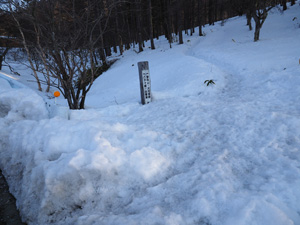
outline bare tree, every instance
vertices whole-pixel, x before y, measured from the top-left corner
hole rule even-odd
[[[11,13],[19,29],[23,42],[24,47],[29,57],[29,62],[32,63],[31,51],[34,51],[39,57],[43,65],[39,70],[32,65],[33,73],[41,72],[49,79],[45,82],[49,85],[59,88],[69,104],[70,109],[83,109],[87,93],[90,89],[95,80],[100,74],[102,68],[97,65],[96,53],[101,47],[103,50],[103,35],[106,30],[112,7],[105,1],[90,0],[82,1],[77,1],[45,0],[37,1],[33,0],[26,4],[21,5],[12,0],[10,0],[10,7]],[[21,23],[25,20],[26,23]]]
[[[258,41],[260,36],[260,31],[268,15],[268,12],[277,4],[281,1],[275,0],[231,0],[230,3],[232,8],[240,15],[246,14],[247,22],[248,27],[249,25],[249,30],[253,30],[252,29],[251,19],[253,18],[255,22],[254,41]]]
[[[276,1],[272,0],[252,0],[249,2],[250,6],[250,13],[255,22],[255,28],[254,37],[254,41],[259,41],[260,31],[268,15],[268,13],[275,5]]]

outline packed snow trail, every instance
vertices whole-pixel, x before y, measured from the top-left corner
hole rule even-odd
[[[290,95],[289,91],[290,87],[295,88],[294,92],[299,94],[299,88],[294,84],[298,78],[290,75],[299,71],[298,61],[299,59],[299,42],[295,36],[299,36],[299,22],[293,23],[295,17],[285,12],[278,18],[276,9],[270,12],[262,30],[262,36],[260,41],[254,43],[252,40],[253,31],[249,31],[247,26],[245,26],[245,21],[237,17],[229,20],[231,26],[215,26],[207,32],[207,38],[201,41],[188,51],[186,54],[211,63],[225,71],[228,75],[228,88],[227,93],[233,97],[235,101],[242,99],[242,101],[261,101],[268,105],[269,99],[278,98],[280,101],[280,106],[272,106],[279,108],[285,108],[285,102],[293,103],[300,100],[299,96]],[[278,30],[285,25],[286,33],[274,32],[274,30]],[[243,30],[249,34],[242,36],[238,34]],[[296,111],[295,104],[291,104],[292,112]],[[297,34],[291,35],[284,35],[287,33],[292,33],[296,31]],[[282,19],[288,21],[288,23],[281,23]],[[290,10],[295,10],[296,16],[296,7]],[[240,29],[231,29],[237,27]],[[280,45],[277,44],[280,40]]]
[[[205,27],[206,37],[191,37],[188,43],[169,49],[165,41],[157,41],[157,51],[146,50],[138,55],[129,51],[96,81],[87,98],[87,110],[70,111],[70,121],[59,117],[50,118],[42,98],[30,90],[16,89],[2,85],[0,91],[1,104],[9,109],[0,118],[1,126],[7,128],[0,131],[1,147],[10,151],[1,150],[0,164],[5,170],[24,219],[30,224],[70,224],[85,225],[100,224],[111,225],[122,224],[211,225],[261,225],[270,224],[275,225],[300,224],[300,166],[300,115],[299,100],[300,86],[298,56],[300,29],[294,27],[291,21],[299,11],[298,4],[282,15],[278,13],[270,14],[262,29],[272,33],[263,35],[260,42],[252,43],[252,35],[244,25],[245,19],[232,18],[223,26]],[[138,103],[139,95],[136,62],[149,60],[154,102],[143,106]],[[212,78],[216,84],[207,87],[203,82]],[[285,32],[291,34],[286,42]],[[271,28],[275,23],[278,29]]]

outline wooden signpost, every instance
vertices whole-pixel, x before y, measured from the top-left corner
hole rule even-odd
[[[151,83],[149,69],[149,65],[148,61],[144,61],[142,62],[138,62],[139,75],[140,83],[141,101],[142,105],[147,104],[151,102]]]

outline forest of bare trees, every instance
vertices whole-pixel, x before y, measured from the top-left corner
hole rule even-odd
[[[177,38],[179,44],[184,43],[183,34],[203,36],[202,27],[207,24],[212,25],[217,21],[222,21],[222,26],[229,17],[246,15],[245,23],[252,29],[251,19],[253,18],[255,30],[254,35],[254,41],[259,41],[259,33],[270,9],[280,4],[280,10],[287,10],[287,0],[22,0],[1,0],[0,15],[0,31],[2,35],[13,36],[24,48],[38,85],[39,90],[42,90],[40,80],[37,73],[43,73],[48,91],[51,85],[60,88],[64,96],[68,101],[70,108],[75,109],[84,108],[85,97],[95,80],[109,63],[106,59],[114,52],[121,54],[126,50],[136,46],[139,52],[143,51],[145,41],[150,41],[152,50],[156,48],[153,39],[159,39],[163,35],[168,41],[171,48]],[[290,2],[295,5],[295,0]]]

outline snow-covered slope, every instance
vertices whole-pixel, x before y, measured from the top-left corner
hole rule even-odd
[[[139,54],[129,50],[111,68],[96,81],[87,98],[87,110],[71,111],[69,120],[58,116],[50,119],[44,101],[54,104],[54,100],[45,99],[28,88],[23,88],[14,81],[0,78],[0,164],[15,196],[23,218],[28,224],[127,225],[155,225],[159,224],[178,225],[275,225],[300,224],[300,64],[300,29],[296,17],[300,18],[299,2],[282,14],[276,11],[269,15],[261,31],[261,40],[253,43],[253,34],[245,25],[245,18],[239,17],[228,20],[225,25],[205,26],[205,37],[186,36],[184,45],[174,44],[171,50],[163,38],[156,42],[156,51],[148,49]],[[137,62],[149,60],[152,85],[153,103],[143,106],[139,103],[140,97]],[[214,79],[215,85],[206,86],[203,81]],[[64,99],[58,99],[59,104],[65,105]],[[24,84],[26,79],[20,78]]]

